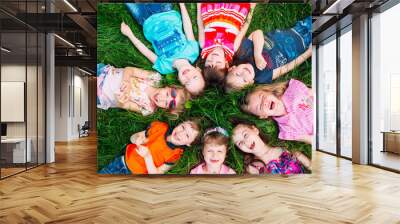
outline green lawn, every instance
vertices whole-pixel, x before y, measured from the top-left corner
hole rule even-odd
[[[277,124],[270,120],[261,120],[240,111],[239,104],[246,92],[251,88],[236,93],[226,94],[217,88],[209,87],[202,96],[192,100],[186,104],[186,111],[176,120],[171,119],[171,115],[161,110],[150,116],[144,117],[138,114],[119,109],[110,109],[106,111],[97,109],[98,157],[98,169],[111,162],[116,155],[120,155],[124,145],[129,142],[129,137],[134,133],[144,130],[149,123],[154,120],[167,121],[171,127],[191,117],[202,117],[202,129],[214,126],[220,126],[226,128],[230,133],[233,127],[231,121],[238,118],[253,121],[257,126],[270,140],[270,145],[283,146],[290,150],[298,150],[311,158],[311,146],[302,143],[285,141],[281,141],[277,138],[278,134]],[[126,37],[120,33],[120,24],[123,20],[131,27],[135,35],[139,38],[151,49],[150,43],[145,40],[141,28],[131,16],[123,4],[98,4],[97,61],[119,67],[132,66],[151,70],[152,64],[136,50]],[[311,14],[311,6],[307,4],[258,4],[256,8],[248,34],[257,29],[268,31],[279,28],[281,29],[288,28],[294,25],[296,21],[300,20]],[[190,168],[198,162],[201,146],[197,145],[185,150],[184,155],[173,169],[168,172],[171,174],[187,174]],[[303,81],[306,85],[311,86],[311,58],[278,81],[288,80],[293,78]],[[231,144],[226,163],[240,174],[244,172],[243,161],[243,154]],[[192,19],[194,33],[197,38],[196,11],[196,3],[185,4]],[[165,84],[178,83],[175,78],[175,74],[166,75]],[[179,12],[179,8],[176,3],[174,8]]]

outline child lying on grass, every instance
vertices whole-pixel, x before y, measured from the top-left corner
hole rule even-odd
[[[285,82],[261,85],[256,88],[246,96],[245,103],[241,108],[246,112],[255,115],[262,119],[266,119],[270,117],[276,121],[279,127],[279,138],[283,140],[289,140],[300,141],[311,144],[313,132],[313,102],[314,102],[312,90],[303,83],[297,80],[291,79],[290,81]]]
[[[157,121],[152,122],[146,130],[132,135],[130,139],[132,143],[127,145],[123,155],[116,158],[109,164],[99,171],[100,174],[164,174],[173,167],[174,164],[179,161],[183,153],[182,146],[190,146],[197,139],[200,134],[200,128],[196,122],[189,120],[180,124],[173,129],[168,127],[168,124],[163,122]]]
[[[143,32],[145,37],[152,45],[155,52],[149,49],[135,36],[129,26],[122,22],[121,27],[121,33],[128,37],[135,47],[147,58],[154,64],[153,68],[162,74],[174,73],[178,69],[178,79],[192,95],[197,95],[201,94],[205,87],[205,82],[199,69],[190,64],[195,62],[199,55],[199,47],[194,37],[191,21],[184,3],[179,4],[181,10],[182,18],[179,13],[172,9],[172,4],[168,3],[125,3],[128,9],[137,22],[143,26]]]
[[[166,109],[172,113],[177,114],[182,111],[183,111],[185,102],[190,99],[190,94],[182,88],[174,87],[169,87],[159,88],[159,83],[161,79],[160,74],[133,67],[119,68],[114,68],[113,66],[102,64],[97,64],[97,107],[102,109],[115,108],[120,108],[139,113],[146,116],[155,112],[158,107]]]
[[[205,60],[203,74],[208,83],[213,84],[222,84],[225,77],[225,75],[235,53],[243,39],[251,22],[252,15],[251,11],[255,8],[256,3],[198,3],[197,8],[197,17],[199,41],[200,46],[202,49],[201,54],[201,58]]]
[[[300,152],[296,152],[293,154],[282,148],[269,146],[260,136],[259,130],[255,126],[246,124],[239,124],[234,129],[232,138],[235,145],[242,151],[249,154],[252,158],[245,161],[247,163],[246,170],[252,174],[295,174],[304,173],[304,168],[311,170],[311,163],[310,159]]]
[[[217,128],[210,129],[205,132],[203,139],[204,144],[202,153],[203,157],[203,161],[198,165],[191,170],[189,174],[237,174],[234,170],[224,164],[225,159],[227,155],[229,138],[227,131],[219,127],[215,127]]]
[[[310,16],[305,19],[297,22],[293,28],[284,30],[277,30],[263,34],[262,30],[257,30],[250,34],[248,38],[244,40],[234,57],[233,62],[233,66],[229,68],[225,83],[225,89],[228,91],[235,90],[239,90],[254,83],[261,84],[268,84],[290,71],[310,57],[312,53],[311,45],[311,28],[312,20]]]

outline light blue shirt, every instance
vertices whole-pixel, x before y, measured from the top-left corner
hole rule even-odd
[[[182,22],[180,14],[177,11],[173,10],[171,11],[155,14],[149,17],[143,24],[143,30],[145,38],[150,42],[151,42],[157,56],[157,59],[153,66],[153,68],[162,74],[167,74],[175,72],[173,66],[173,62],[177,59],[186,59],[191,63],[195,62],[199,55],[199,46],[197,41],[188,40],[182,30]]]

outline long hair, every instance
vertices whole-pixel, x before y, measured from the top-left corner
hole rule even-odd
[[[279,98],[280,97],[283,95],[286,90],[288,86],[289,81],[284,81],[286,82],[281,82],[270,84],[261,85],[257,87],[246,95],[243,106],[242,104],[241,107],[241,108],[244,112],[252,114],[251,113],[248,107],[249,101],[252,95],[258,92],[258,91],[262,91],[273,94],[274,95]]]

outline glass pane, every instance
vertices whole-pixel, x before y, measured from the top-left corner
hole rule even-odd
[[[30,157],[30,151],[26,152],[26,136],[25,109],[26,72],[26,36],[25,32],[15,33],[7,33],[3,32],[1,35],[1,46],[3,50],[1,50],[2,57],[1,66],[1,120],[5,130],[1,142],[1,168],[2,178],[16,173],[25,170],[25,163]]]
[[[341,155],[347,157],[352,158],[352,34],[351,30],[341,35],[340,40],[340,70],[341,68],[340,77],[340,109],[341,131],[341,148]]]
[[[332,153],[336,153],[336,41],[335,37],[333,37],[325,43],[319,46],[318,51],[318,121],[318,149]]]
[[[45,61],[46,57],[45,50],[45,34],[39,34],[39,38],[38,55],[39,59],[38,70],[38,163],[41,164],[45,163],[45,68]]]
[[[371,89],[372,95],[371,99],[372,141],[372,163],[393,169],[400,170],[400,108],[398,96],[400,95],[400,68],[397,54],[400,50],[400,45],[397,43],[400,38],[400,33],[393,30],[393,27],[397,27],[400,20],[400,4],[380,14],[374,15],[371,21],[372,31],[372,66]]]
[[[37,165],[38,155],[37,151],[38,149],[37,133],[38,131],[38,121],[37,117],[38,113],[37,108],[38,99],[37,92],[38,88],[37,86],[38,82],[37,81],[38,69],[37,65],[38,61],[38,52],[37,45],[38,37],[36,32],[32,32],[27,34],[28,42],[27,40],[28,46],[27,45],[28,50],[27,74],[27,97],[26,101],[27,101],[27,132],[28,152],[30,147],[31,154],[29,154],[28,163],[27,162],[28,168],[33,167]]]

